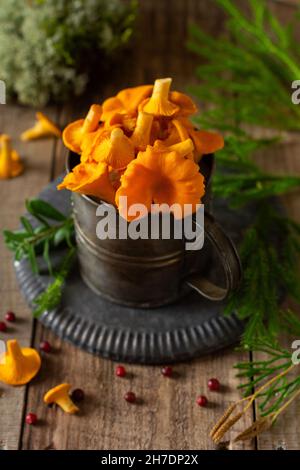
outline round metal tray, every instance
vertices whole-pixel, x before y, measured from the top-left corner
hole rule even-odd
[[[237,342],[243,330],[243,324],[234,313],[229,317],[222,314],[224,303],[207,301],[193,292],[175,304],[153,309],[139,309],[120,306],[96,295],[82,280],[77,266],[76,262],[64,289],[61,305],[52,311],[45,311],[39,319],[45,326],[50,328],[60,337],[89,352],[118,361],[148,364],[164,364],[189,359],[215,351]],[[219,200],[214,202],[214,215],[234,241],[238,242],[241,231],[247,226],[253,214],[244,210],[240,212],[230,210],[223,201]],[[26,260],[15,263],[16,274],[23,293],[28,303],[32,307],[34,298],[44,290],[50,278],[43,273],[43,266],[39,275],[33,274]],[[71,211],[70,192],[55,190],[60,178],[42,191],[39,197],[46,200],[66,214]],[[58,251],[55,255],[54,262],[59,262],[64,253]]]

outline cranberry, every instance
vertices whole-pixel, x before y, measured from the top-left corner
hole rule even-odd
[[[74,389],[71,395],[71,399],[76,402],[80,402],[84,400],[85,396],[84,391],[81,389]]]
[[[208,401],[206,397],[207,396],[202,395],[198,397],[196,401],[199,406],[204,407],[207,405]]]
[[[1,321],[0,324],[0,332],[5,332],[7,329],[6,323]]]
[[[42,341],[40,344],[40,350],[46,353],[50,353],[52,348],[51,347],[50,343],[47,341]]]
[[[6,321],[11,322],[15,322],[16,318],[15,314],[11,311],[8,311],[5,316]]]
[[[122,365],[121,367],[120,365],[116,367],[115,373],[117,377],[124,377],[126,374],[126,370]]]
[[[161,369],[161,371],[162,375],[166,377],[171,377],[173,373],[173,371],[172,367],[168,366],[166,366]]]
[[[210,378],[208,382],[208,386],[209,390],[214,391],[219,391],[220,387],[220,383],[218,379],[214,378]]]
[[[37,422],[37,418],[36,414],[32,413],[28,413],[26,416],[26,423],[30,425],[35,425]]]
[[[134,403],[136,400],[136,395],[132,392],[128,391],[130,392],[128,392],[124,395],[124,399],[128,402],[130,403]]]

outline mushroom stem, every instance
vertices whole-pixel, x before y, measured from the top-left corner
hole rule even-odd
[[[139,150],[145,150],[150,141],[150,136],[153,120],[153,116],[147,113],[140,111],[138,115],[136,126],[132,135],[131,140],[136,148]]]
[[[194,149],[194,145],[192,140],[189,138],[181,142],[168,147],[168,151],[174,151],[181,155],[183,157],[187,156],[192,153]]]
[[[87,133],[95,131],[97,129],[101,116],[102,112],[102,108],[100,105],[94,104],[90,107],[88,114],[84,120],[84,121],[82,129],[82,133]]]
[[[11,153],[12,155],[11,141],[10,137],[8,135],[4,135],[1,137],[2,145],[2,150],[0,160],[0,172],[1,178],[6,179],[10,178],[12,173],[12,158]]]
[[[49,119],[41,112],[36,112],[36,122],[33,127],[25,131],[21,135],[21,141],[28,141],[43,138],[53,137],[60,138],[61,136],[61,132],[59,128]]]
[[[66,413],[73,414],[77,413],[79,410],[80,409],[76,406],[68,395],[65,396],[60,398],[57,398],[56,400],[56,404],[62,408]]]
[[[18,343],[17,340],[11,340],[7,342],[7,351],[8,353],[15,362],[16,363],[20,362],[24,357],[24,356]]]
[[[151,99],[152,98],[158,98],[158,97],[163,100],[168,100],[169,91],[171,86],[172,80],[171,78],[165,78],[163,79],[159,79],[155,80],[154,86]]]
[[[172,122],[178,133],[180,140],[183,141],[189,138],[189,136],[188,132],[186,128],[179,120],[175,119]]]
[[[181,109],[169,100],[169,93],[170,87],[172,80],[171,78],[165,78],[163,79],[157,79],[155,82],[152,95],[150,99],[147,99],[142,102],[139,109],[155,116],[162,116],[171,117]]]

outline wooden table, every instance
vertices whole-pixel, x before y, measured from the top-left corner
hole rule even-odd
[[[1,318],[7,310],[13,310],[17,316],[17,323],[9,325],[8,333],[0,333],[0,339],[17,338],[22,345],[38,346],[41,340],[47,340],[53,345],[53,353],[43,356],[42,371],[28,387],[10,388],[0,384],[0,449],[212,449],[213,445],[208,435],[211,426],[229,404],[239,397],[233,364],[242,359],[248,359],[248,354],[231,350],[175,366],[176,377],[170,379],[162,378],[159,367],[127,366],[128,378],[118,380],[114,374],[115,364],[83,352],[63,342],[31,318],[31,314],[22,297],[16,282],[11,256],[1,240],[0,251],[0,282]],[[183,89],[194,80],[195,57],[186,52],[185,44],[187,24],[193,21],[205,26],[212,31],[219,31],[223,24],[223,17],[210,0],[141,0],[138,36],[133,51],[124,53],[123,61],[104,77],[99,76],[99,83],[111,83],[99,87],[97,99],[102,101],[120,88],[136,84],[152,82],[155,77],[173,76],[175,89]],[[19,134],[34,122],[34,110],[14,105],[0,106],[0,132],[6,132],[13,137],[15,146],[25,160],[26,170],[22,176],[13,180],[0,182],[1,215],[0,220],[1,228],[15,229],[24,208],[24,200],[34,196],[63,169],[65,153],[61,142],[45,141],[22,144],[19,139]],[[274,428],[254,441],[245,443],[244,449],[300,448],[300,408],[292,407]],[[57,384],[65,381],[85,390],[86,396],[80,416],[69,416],[56,409],[48,409],[41,400],[46,390]],[[261,163],[269,169],[294,173],[300,171],[300,148],[299,137],[290,135],[290,143],[276,148],[271,155],[260,155]],[[62,109],[48,108],[44,111],[62,125],[83,113],[89,104],[87,99]],[[223,392],[209,393],[210,405],[204,409],[194,403],[199,394],[207,394],[207,379],[217,376],[223,385]],[[290,214],[299,218],[300,194],[293,194],[286,199]],[[132,389],[143,401],[138,405],[129,405],[123,399],[123,394]],[[35,426],[24,425],[24,417],[29,411],[38,414],[39,424]],[[289,15],[293,9],[290,3],[276,2],[276,8],[281,15]],[[255,416],[255,406],[237,427],[237,431],[251,424]]]

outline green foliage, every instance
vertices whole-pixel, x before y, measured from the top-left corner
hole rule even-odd
[[[33,272],[38,273],[38,268],[37,255],[42,254],[51,274],[53,273],[49,252],[51,247],[56,247],[65,242],[71,249],[73,246],[74,228],[73,219],[64,215],[48,203],[40,199],[26,200],[26,206],[27,210],[36,221],[34,225],[33,220],[25,217],[20,218],[22,228],[16,231],[12,231],[4,230],[4,240],[8,248],[15,253],[15,261],[19,261],[25,257],[29,259]],[[60,222],[55,225],[52,222]],[[39,225],[35,224],[39,221]]]
[[[226,306],[225,313],[229,314],[233,311],[237,311],[240,318],[246,319],[247,323],[243,337],[243,344],[248,347],[257,342],[277,342],[280,332],[287,330],[300,333],[300,321],[291,310],[284,310],[281,306],[282,296],[287,293],[300,304],[300,285],[297,267],[300,251],[300,225],[279,214],[265,201],[258,209],[256,220],[245,233],[240,249],[240,254],[244,272],[243,284],[238,292],[231,296]]]
[[[237,388],[242,390],[245,396],[252,395],[254,387],[259,388],[267,382],[271,380],[273,381],[257,395],[258,407],[262,416],[270,415],[272,412],[277,411],[291,399],[298,395],[300,388],[300,375],[288,379],[288,373],[293,367],[291,360],[291,351],[271,343],[258,341],[252,344],[252,350],[266,354],[267,359],[263,360],[256,360],[249,362],[236,363],[235,367],[238,371],[237,377],[246,381]]]
[[[225,148],[217,154],[218,169],[213,182],[214,193],[218,196],[227,198],[233,208],[257,201],[257,218],[245,233],[239,249],[244,271],[244,279],[241,289],[230,298],[226,310],[228,312],[236,311],[247,323],[243,340],[244,345],[249,346],[257,341],[273,342],[283,329],[293,329],[298,320],[296,315],[288,310],[284,312],[280,306],[283,292],[300,302],[299,281],[297,270],[300,248],[300,227],[289,219],[274,211],[271,197],[283,194],[300,186],[300,175],[275,175],[262,171],[255,163],[253,157],[257,151],[278,141],[279,137],[271,139],[256,139],[251,132],[252,127],[265,126],[285,130],[300,130],[300,108],[291,102],[292,81],[300,78],[300,55],[295,46],[294,32],[300,21],[295,17],[294,25],[283,26],[267,6],[266,0],[248,0],[249,14],[242,13],[236,0],[215,0],[227,13],[226,33],[220,38],[211,37],[195,26],[191,26],[189,47],[205,61],[195,70],[201,82],[190,90],[202,101],[207,104],[207,110],[195,118],[196,124],[206,128],[214,128],[226,132]]]
[[[255,164],[251,158],[254,152],[274,143],[276,139],[267,140],[265,139],[254,139],[246,135],[237,137],[232,135],[225,138],[225,146],[223,150],[219,152],[217,156],[218,162],[218,170],[213,179],[213,191],[216,196],[226,198],[229,200],[232,207],[236,207],[244,205],[251,202],[265,199],[271,196],[278,196],[294,189],[300,186],[300,176],[280,175],[274,175],[263,171]]]
[[[44,105],[51,99],[62,101],[72,94],[78,95],[83,92],[88,80],[88,74],[93,72],[87,69],[89,60],[96,57],[100,60],[107,61],[112,53],[121,46],[126,43],[131,35],[136,12],[136,0],[127,3],[121,0],[34,0],[30,1],[18,0],[1,0],[0,5],[0,78],[6,82],[8,94],[17,94],[19,101],[23,103],[38,106]]]
[[[76,251],[75,247],[68,248],[68,250],[61,264],[61,267],[55,275],[54,280],[47,286],[46,290],[42,293],[34,300],[35,308],[33,312],[33,316],[37,318],[45,312],[53,310],[61,301],[62,293],[65,282],[68,275],[73,264],[74,259]]]
[[[202,101],[212,105],[206,113],[198,118],[198,123],[206,127],[217,127],[221,130],[236,130],[240,123],[254,125],[261,125],[280,129],[295,130],[300,128],[300,107],[295,106],[291,100],[291,88],[292,82],[300,78],[300,55],[296,46],[297,42],[294,33],[299,24],[299,20],[295,21],[293,25],[283,26],[267,7],[266,0],[248,0],[250,15],[244,14],[238,7],[239,3],[232,0],[215,0],[228,14],[226,33],[221,37],[212,38],[196,26],[190,28],[189,48],[201,57],[205,63],[197,67],[196,73],[202,85],[192,87],[191,91]]]
[[[65,280],[73,263],[74,256],[76,251],[74,243],[74,225],[72,217],[67,217],[47,202],[40,199],[33,199],[26,202],[26,208],[31,217],[20,217],[22,228],[16,231],[4,230],[4,240],[8,248],[15,253],[15,260],[19,261],[24,258],[28,259],[34,273],[39,273],[38,255],[42,256],[46,263],[49,274],[54,278],[47,288],[34,302],[36,307],[33,313],[36,318],[44,312],[52,309],[59,304]],[[67,246],[67,252],[61,263],[60,267],[55,271],[51,262],[51,251],[62,245]]]

